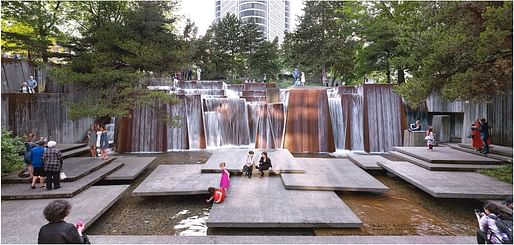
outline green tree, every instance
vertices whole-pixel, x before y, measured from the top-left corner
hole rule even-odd
[[[431,11],[426,11],[424,17],[428,27],[421,32],[420,39],[421,46],[414,46],[411,53],[412,59],[422,59],[418,69],[413,70],[413,77],[396,90],[413,106],[420,104],[427,96],[434,92],[439,93],[448,100],[466,100],[480,102],[487,101],[497,96],[512,92],[512,2],[442,2],[435,4],[430,4]]]
[[[2,46],[3,50],[27,55],[28,59],[34,61],[40,61],[47,63],[49,58],[54,57],[60,57],[67,54],[56,52],[52,52],[48,49],[53,45],[66,39],[62,31],[58,28],[58,24],[63,24],[64,9],[66,8],[67,2],[57,1],[37,1],[33,2],[19,1],[6,1],[1,3],[2,17],[2,29]]]
[[[264,41],[257,47],[255,52],[251,54],[248,60],[248,63],[251,70],[251,74],[254,78],[261,79],[266,75],[268,79],[276,79],[280,71],[280,61],[279,57],[280,53],[278,43],[278,39],[276,38],[272,42]]]
[[[173,10],[174,3],[163,2],[75,2],[75,8],[77,10],[76,21],[79,22],[81,38],[77,38],[71,46],[76,54],[69,62],[67,66],[60,67],[53,70],[53,74],[58,81],[78,84],[79,89],[87,88],[79,102],[70,104],[68,112],[72,118],[84,117],[88,116],[98,118],[116,116],[127,116],[132,109],[139,105],[152,105],[157,101],[176,103],[176,97],[159,91],[151,91],[146,89],[148,79],[142,78],[159,77],[180,68],[183,61],[180,57],[184,51],[183,43],[173,32],[173,19],[167,14]],[[168,115],[162,111],[163,117]]]
[[[356,4],[351,2],[329,1],[307,1],[305,7],[304,14],[298,27],[294,32],[286,35],[283,46],[283,52],[286,57],[286,62],[291,66],[300,66],[309,71],[319,71],[321,68],[321,77],[327,78],[326,72],[332,73],[332,82],[341,76],[351,77],[355,66],[353,57],[357,47],[358,40],[353,36],[354,30],[354,26],[351,20],[352,15],[349,14],[348,8],[357,8]]]
[[[24,164],[23,159],[22,153],[24,152],[24,148],[23,139],[19,137],[13,136],[12,133],[2,128],[1,147],[1,169],[2,174],[7,174],[12,172],[18,170],[22,169]]]

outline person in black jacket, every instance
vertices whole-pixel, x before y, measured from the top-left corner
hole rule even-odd
[[[260,178],[264,177],[264,172],[262,171],[270,169],[272,167],[271,162],[271,161],[268,157],[268,156],[267,152],[262,152],[261,155],[261,157],[259,161],[259,165],[256,167],[260,172],[261,174]]]
[[[82,234],[84,227],[83,223],[75,225],[64,221],[64,218],[69,215],[71,207],[70,203],[64,200],[55,200],[46,206],[43,212],[44,216],[50,222],[40,228],[38,236],[38,244],[63,244],[67,243],[72,244],[80,244],[89,243],[87,236]]]

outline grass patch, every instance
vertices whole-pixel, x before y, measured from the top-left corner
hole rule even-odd
[[[499,168],[493,169],[481,169],[477,171],[480,173],[489,176],[493,177],[501,181],[511,184],[513,183],[513,165],[514,164],[511,163],[504,165]]]

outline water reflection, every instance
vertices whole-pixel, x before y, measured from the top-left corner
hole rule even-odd
[[[185,215],[190,213],[189,210],[184,210],[178,213],[171,218],[171,222],[177,222],[173,219],[179,219],[181,220],[174,226],[175,234],[181,236],[203,236],[207,235],[207,227],[206,222],[208,218],[209,214],[209,209],[205,207],[200,215],[195,215],[187,217],[182,217]]]

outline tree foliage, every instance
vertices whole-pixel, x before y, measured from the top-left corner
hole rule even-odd
[[[12,133],[2,128],[1,147],[1,170],[2,174],[6,174],[18,170],[22,169],[24,164],[23,159],[23,155],[20,153],[23,153],[25,148],[23,143],[23,139],[19,137],[13,136]]]
[[[169,2],[74,2],[76,10],[81,13],[75,17],[80,26],[81,38],[70,44],[75,54],[66,66],[54,69],[53,74],[57,80],[78,84],[89,89],[92,93],[84,93],[84,97],[77,103],[70,104],[69,113],[72,118],[90,116],[97,118],[108,116],[125,116],[136,106],[145,104],[152,105],[156,100],[175,104],[176,98],[171,95],[157,91],[146,90],[150,78],[161,77],[184,67],[185,42],[173,33],[173,18],[168,17],[173,8],[174,4]]]

